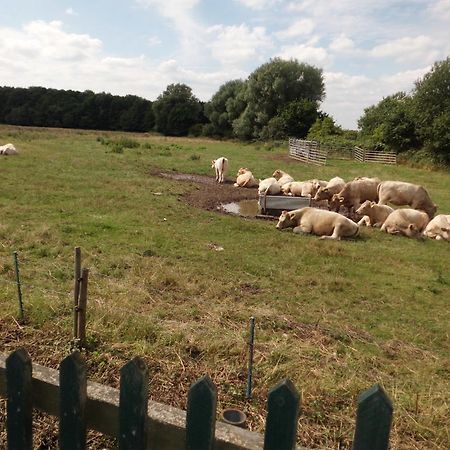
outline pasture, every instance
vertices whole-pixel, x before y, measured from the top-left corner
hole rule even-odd
[[[332,242],[275,230],[275,222],[241,218],[194,206],[185,199],[194,192],[208,194],[208,185],[158,176],[159,172],[214,176],[211,160],[223,155],[230,160],[229,180],[234,177],[239,167],[249,167],[258,178],[266,178],[278,167],[298,179],[367,176],[423,184],[438,207],[438,213],[450,214],[450,173],[332,159],[323,167],[306,166],[287,157],[287,147],[116,133],[27,128],[0,126],[0,145],[12,141],[21,155],[0,158],[2,189],[0,200],[0,352],[6,352],[24,344],[35,362],[55,368],[62,356],[69,354],[72,329],[73,247],[82,247],[83,266],[90,267],[87,358],[89,379],[118,387],[118,367],[135,355],[142,355],[150,366],[151,398],[184,409],[187,389],[196,378],[207,372],[218,387],[220,409],[236,405],[248,413],[250,429],[261,431],[268,389],[287,376],[303,394],[298,440],[304,447],[326,449],[350,448],[356,399],[360,391],[379,381],[394,401],[394,421],[391,439],[392,449],[442,449],[450,447],[448,420],[450,415],[449,302],[450,296],[449,243],[429,240],[420,241],[383,234],[378,230],[362,228],[358,240]],[[256,317],[254,400],[245,401],[248,320]],[[26,324],[19,325],[12,251],[19,251]],[[50,420],[41,419],[46,432],[37,437],[56,446]],[[0,447],[5,443],[4,418],[5,402],[0,399]],[[109,442],[97,443],[98,438],[92,437],[91,448],[108,448]]]

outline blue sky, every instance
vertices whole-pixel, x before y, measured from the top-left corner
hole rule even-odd
[[[450,53],[450,0],[310,0],[294,1],[272,0],[233,0],[213,1],[191,0],[86,0],[72,1],[0,0],[0,86],[37,86],[111,93],[120,95],[133,94],[153,100],[171,83],[186,83],[200,100],[208,101],[223,83],[236,78],[246,79],[253,70],[273,57],[294,58],[323,69],[327,96],[320,108],[332,115],[339,124],[347,128],[355,128],[364,108],[399,90],[411,91],[415,81],[430,69],[433,62],[446,58]]]

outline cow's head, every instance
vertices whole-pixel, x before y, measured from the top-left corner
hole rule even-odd
[[[294,214],[285,210],[280,214],[279,220],[276,226],[277,229],[281,230],[281,229],[294,227],[296,225],[294,222],[293,217],[294,219]]]
[[[432,206],[428,208],[425,212],[426,212],[430,219],[431,221],[435,215],[437,211],[437,206],[436,204],[432,204]]]
[[[281,186],[282,193],[286,194],[290,193],[291,185],[291,183],[287,183]]]
[[[414,224],[410,223],[406,228],[404,231],[404,234],[409,237],[414,238],[422,239],[424,238],[423,234],[419,231],[418,227]]]
[[[364,215],[368,214],[373,207],[374,203],[369,200],[367,200],[361,204],[359,208],[354,212],[359,215]]]
[[[212,160],[211,163],[211,167],[214,168],[215,168],[216,160]]]
[[[247,168],[240,168],[237,173],[237,176],[244,174],[250,170]]]
[[[313,199],[318,201],[321,200],[328,200],[330,197],[329,189],[326,187],[320,187],[320,185]]]
[[[283,173],[280,169],[278,169],[272,174],[273,178],[274,176],[277,180],[282,177]]]

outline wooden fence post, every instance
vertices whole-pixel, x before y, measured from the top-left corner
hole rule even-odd
[[[264,450],[291,450],[295,448],[298,416],[300,407],[300,395],[291,381],[287,379],[270,390],[268,398],[268,413],[266,421],[264,440]]]
[[[121,368],[120,389],[119,418],[119,450],[145,450],[147,442],[147,418],[148,396],[148,369],[143,359],[136,357]]]
[[[60,381],[60,413],[59,438],[60,450],[84,450],[86,447],[86,429],[85,410],[87,395],[87,384],[85,363],[79,352],[74,352],[63,360],[60,365],[59,379]]]
[[[31,388],[32,380],[32,365],[30,357],[25,349],[20,348],[9,355],[6,361],[7,403],[7,440],[8,450],[32,450],[32,392]]]
[[[389,437],[392,420],[393,407],[391,401],[381,386],[377,384],[361,394],[358,400],[358,404],[355,433],[353,445],[353,450],[387,450],[389,447]]]
[[[214,445],[215,426],[216,418],[217,392],[216,388],[208,376],[204,376],[195,382],[189,390],[188,397],[186,424],[186,450],[212,450]]]
[[[78,335],[79,343],[80,347],[85,347],[86,343],[86,319],[88,284],[89,269],[85,268],[82,271],[81,283],[79,300],[78,307],[78,315],[79,313],[78,322]]]
[[[80,289],[81,273],[81,251],[80,247],[75,247],[75,252],[74,275],[74,331],[73,329],[75,342],[78,338],[78,322],[79,312],[78,308],[79,300]]]

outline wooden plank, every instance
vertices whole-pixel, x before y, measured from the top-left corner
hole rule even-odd
[[[81,251],[80,247],[75,247],[74,252],[74,312],[74,323],[73,325],[74,339],[78,339],[78,306],[80,289],[81,269]]]
[[[120,392],[119,431],[119,450],[145,450],[147,446],[147,431],[146,426],[148,398],[148,369],[143,359],[136,357],[121,368]]]
[[[59,442],[61,450],[84,450],[86,447],[86,420],[85,413],[87,394],[87,388],[86,369],[84,361],[79,352],[75,352],[63,360],[60,365],[59,377],[60,381],[60,413]]]
[[[268,404],[268,413],[265,427],[264,450],[291,450],[295,448],[297,425],[298,417],[300,406],[300,395],[290,380],[285,380],[269,391]]]
[[[208,376],[204,376],[195,382],[189,389],[186,420],[186,450],[212,450],[214,445],[214,439],[216,416],[217,394],[216,388]]]
[[[388,450],[389,446],[389,437],[392,420],[393,407],[391,401],[381,386],[377,384],[361,394],[358,400],[358,404],[356,424],[353,446],[353,450]]]
[[[7,440],[8,450],[32,450],[32,365],[30,357],[25,349],[20,348],[6,358],[7,416],[6,422],[7,428]]]

